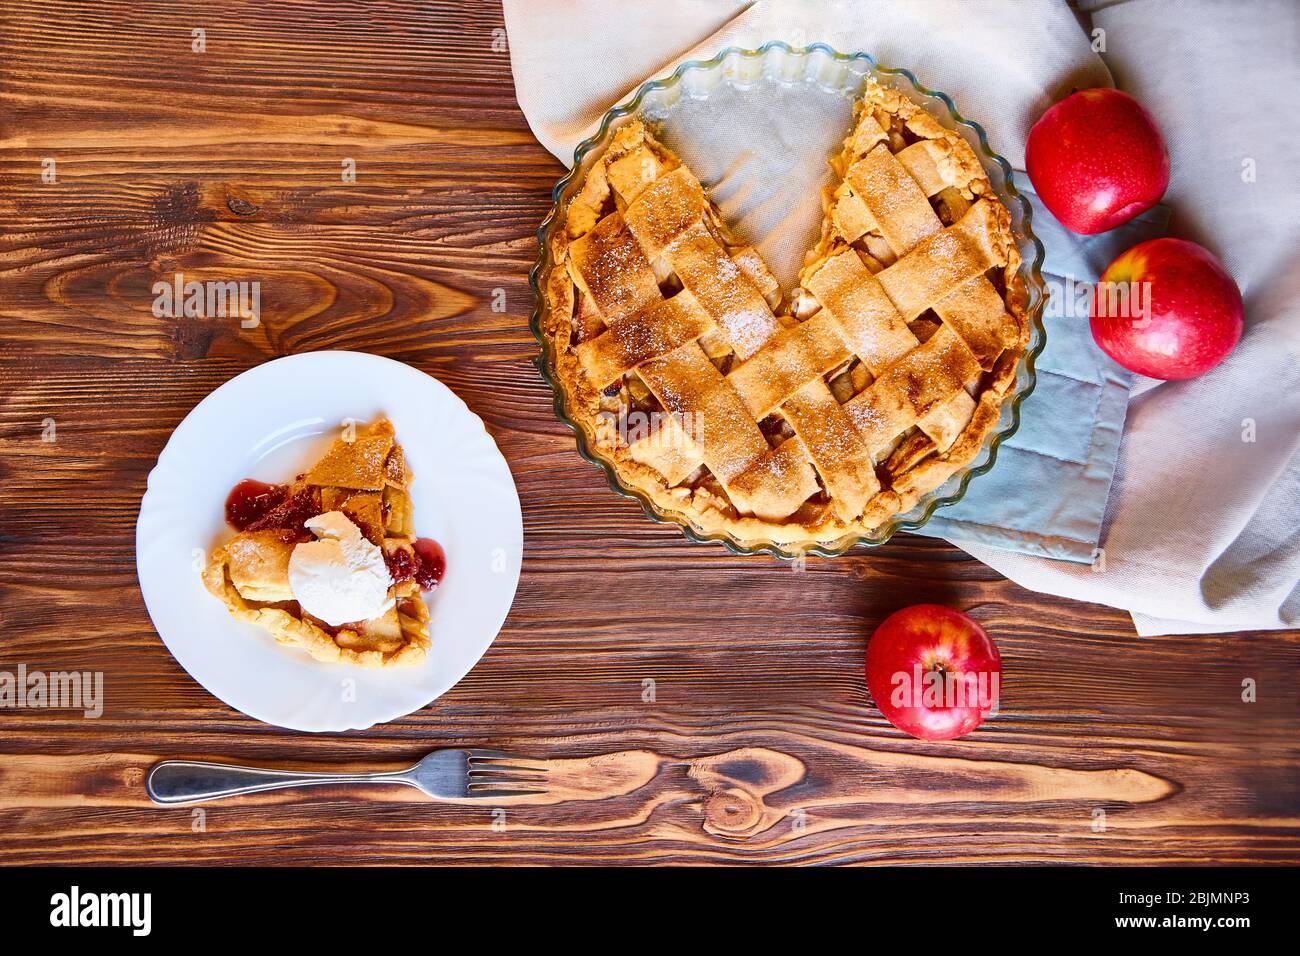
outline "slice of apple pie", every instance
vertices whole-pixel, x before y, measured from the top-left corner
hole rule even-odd
[[[281,486],[246,480],[237,485],[226,502],[226,518],[239,532],[212,553],[202,576],[207,589],[222,601],[234,617],[265,629],[280,643],[301,648],[317,660],[370,666],[405,665],[421,662],[430,646],[429,611],[420,593],[438,586],[446,561],[436,542],[415,537],[412,502],[408,490],[413,478],[389,420],[381,417],[367,426],[351,426],[310,470]]]

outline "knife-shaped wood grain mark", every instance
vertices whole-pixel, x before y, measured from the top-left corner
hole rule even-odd
[[[1061,768],[1022,763],[940,757],[840,745],[838,767],[841,783],[828,794],[815,785],[799,788],[808,768],[794,756],[765,748],[746,748],[692,761],[690,773],[710,794],[702,805],[705,829],[718,836],[745,837],[764,832],[796,810],[807,812],[836,806],[950,804],[978,801],[985,805],[1083,801],[1092,804],[1137,804],[1157,801],[1177,793],[1177,785],[1149,773],[1126,768],[1099,770]]]

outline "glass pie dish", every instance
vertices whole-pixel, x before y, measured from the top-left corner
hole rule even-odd
[[[650,517],[679,524],[692,540],[721,542],[737,553],[768,553],[785,558],[808,553],[835,556],[857,544],[878,545],[888,540],[895,531],[920,528],[938,507],[960,500],[970,480],[992,468],[1000,442],[1017,430],[1021,402],[1034,386],[1034,361],[1046,342],[1040,317],[1047,293],[1040,271],[1044,251],[1030,229],[1030,205],[1014,190],[1009,164],[991,151],[982,128],[960,116],[946,95],[921,87],[908,71],[882,68],[867,54],[842,55],[819,43],[799,50],[775,41],[756,50],[726,49],[710,60],[684,62],[671,76],[646,83],[624,103],[606,113],[596,133],[577,147],[573,169],[553,189],[554,206],[539,230],[540,255],[530,276],[536,303],[531,325],[543,350],[537,364],[555,393],[556,415],[574,430],[580,453],[605,471],[611,488],[640,501]],[[588,175],[602,160],[642,124],[658,131],[665,144],[695,170],[712,200],[718,198],[719,214],[748,238],[755,238],[763,259],[773,266],[772,289],[779,287],[787,301],[794,284],[789,279],[799,268],[792,250],[807,249],[812,218],[823,215],[815,197],[832,177],[826,161],[851,127],[852,105],[866,90],[882,88],[912,116],[907,128],[925,119],[933,137],[947,137],[957,155],[966,154],[965,167],[983,183],[985,197],[991,192],[1005,207],[1010,222],[1001,226],[1002,249],[1016,249],[998,260],[1006,265],[1007,287],[1015,286],[1024,323],[1023,351],[1008,352],[1001,358],[1003,399],[984,416],[985,429],[966,444],[966,458],[952,456],[941,484],[938,477],[873,526],[842,533],[835,523],[824,524],[816,540],[797,542],[753,532],[764,527],[764,522],[733,521],[733,527],[747,525],[744,538],[727,528],[707,527],[625,480],[626,460],[617,467],[600,442],[587,414],[575,414],[577,406],[559,371],[558,359],[570,357],[573,349],[566,332],[558,351],[551,335],[568,313],[553,307],[548,293],[556,282],[567,287],[564,258],[565,233],[578,234],[573,203],[587,183]],[[912,341],[917,351],[938,351],[942,337],[931,331]],[[997,206],[983,199],[973,207],[967,202],[961,208],[983,213]],[[751,409],[758,421],[770,406],[757,402]],[[881,283],[901,274],[894,269],[879,273]],[[665,187],[683,179],[658,173]],[[919,194],[922,212],[934,219]],[[736,367],[727,359],[722,374]],[[881,207],[877,215],[886,215],[891,207]],[[871,420],[858,417],[860,428]],[[871,368],[879,378],[883,366]],[[930,382],[928,366],[921,378]],[[767,435],[779,445],[780,435]],[[733,372],[727,379],[739,386]],[[882,378],[879,387],[893,387]],[[896,153],[906,139],[890,149]],[[670,164],[677,159],[666,152]]]

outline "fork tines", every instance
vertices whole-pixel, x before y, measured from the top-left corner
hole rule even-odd
[[[473,749],[467,751],[467,796],[487,798],[539,795],[546,793],[545,783],[548,770],[544,762],[495,750]]]

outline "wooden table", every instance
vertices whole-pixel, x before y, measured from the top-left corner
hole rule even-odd
[[[1027,592],[941,541],[901,534],[888,547],[792,566],[689,543],[674,528],[652,523],[579,457],[534,366],[527,273],[560,164],[535,142],[516,104],[497,3],[255,4],[19,1],[0,11],[0,447],[0,668],[103,671],[107,706],[99,720],[46,709],[0,710],[0,858],[5,862],[417,863],[804,862],[1300,863],[1297,633],[1138,639],[1124,612]],[[147,474],[173,428],[202,397],[235,375],[278,354],[354,348],[393,357],[439,377],[483,417],[513,468],[523,502],[527,547],[514,611],[486,657],[454,691],[415,715],[365,732],[313,736],[269,728],[224,707],[185,674],[153,632],[136,584],[133,529]],[[370,803],[331,790],[210,805],[203,814],[150,807],[140,781],[156,758],[182,756],[322,767],[403,765],[437,745],[485,744],[548,757],[582,800],[508,807],[504,824],[484,806],[437,806],[387,790]],[[1007,670],[1001,715],[967,740],[924,744],[896,732],[870,703],[861,673],[865,639],[890,611],[928,600],[971,612],[998,640]],[[180,271],[187,277],[261,281],[263,324],[251,332],[226,319],[154,319],[152,283]],[[1258,702],[1242,702],[1243,679],[1258,681]]]

